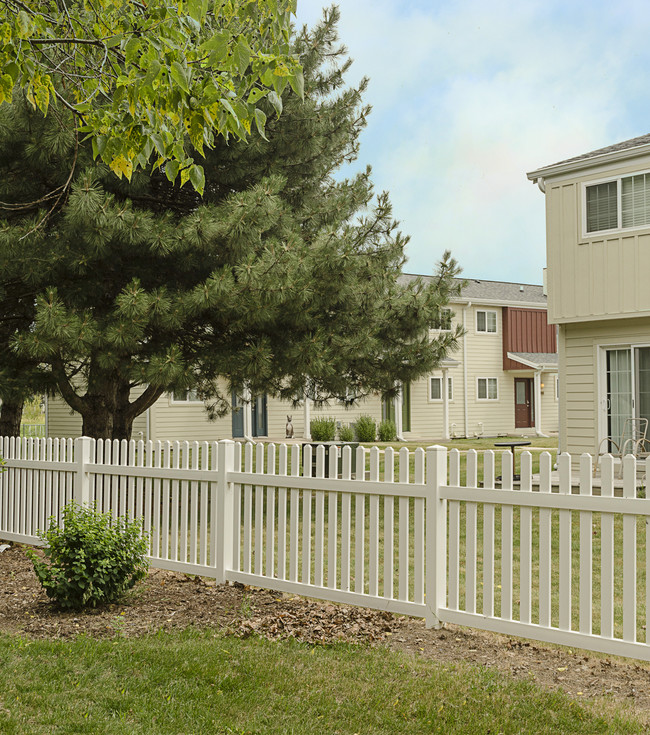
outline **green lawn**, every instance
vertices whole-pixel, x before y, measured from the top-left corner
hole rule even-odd
[[[377,648],[343,645],[316,648],[293,642],[269,642],[255,638],[241,640],[212,633],[187,632],[179,634],[162,634],[141,639],[97,642],[83,637],[68,642],[26,641],[17,637],[0,637],[1,682],[0,687],[0,731],[5,735],[74,733],[163,735],[219,733],[262,735],[295,734],[446,733],[644,733],[644,726],[613,710],[600,715],[586,703],[577,703],[561,693],[547,692],[528,682],[515,682],[493,671],[467,666],[447,666]]]

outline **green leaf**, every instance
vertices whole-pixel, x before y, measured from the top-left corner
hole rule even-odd
[[[257,129],[259,133],[264,140],[268,141],[268,140],[265,134],[265,130],[266,116],[264,112],[259,109],[255,109],[255,121]]]
[[[210,64],[218,63],[224,60],[228,54],[228,46],[230,39],[230,35],[224,31],[217,33],[208,40],[199,46],[199,52],[210,52]]]
[[[20,10],[16,18],[16,29],[20,38],[27,38],[32,35],[33,29],[33,23],[30,17],[24,10]]]
[[[289,79],[291,87],[296,94],[302,99],[304,99],[304,79],[303,74],[301,69],[297,69],[294,74],[291,75]]]
[[[190,181],[195,189],[199,194],[203,195],[205,184],[205,176],[203,168],[197,164],[193,164],[189,170],[189,175]]]
[[[259,88],[260,87],[255,87],[250,93],[247,100],[248,104],[256,104],[257,102],[268,94],[268,90]]]
[[[233,51],[233,54],[236,66],[240,74],[244,74],[250,62],[251,54],[250,48],[243,38],[240,38],[237,43]]]
[[[174,61],[171,66],[170,71],[172,77],[176,84],[186,93],[190,92],[188,80],[187,71],[178,61]]]
[[[273,106],[279,118],[280,114],[281,115],[283,107],[282,101],[279,95],[275,91],[271,91],[268,95],[268,100]]]
[[[165,172],[167,177],[170,182],[174,182],[178,174],[179,166],[178,161],[174,160],[170,160],[165,163]]]

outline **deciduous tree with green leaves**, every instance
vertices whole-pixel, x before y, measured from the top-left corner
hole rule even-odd
[[[281,95],[288,83],[300,96],[303,86],[300,65],[290,49],[290,20],[297,0],[153,0],[125,2],[121,0],[41,0],[37,3],[20,0],[0,0],[0,102],[10,100],[15,86],[23,88],[30,104],[46,115],[52,105],[72,111],[79,131],[90,138],[93,155],[103,161],[117,176],[131,179],[134,170],[160,167],[171,182],[179,175],[181,186],[188,181],[201,194],[205,184],[202,166],[194,158],[213,146],[217,136],[244,140],[254,128],[263,137],[268,107],[260,104],[265,99],[278,115],[282,110]]]
[[[399,231],[386,194],[374,195],[369,169],[341,178],[341,166],[355,159],[368,111],[362,100],[366,82],[353,89],[343,83],[349,63],[336,35],[337,10],[332,9],[313,30],[297,33],[292,50],[304,68],[304,95],[287,85],[282,92],[283,115],[275,117],[270,99],[258,102],[269,115],[264,134],[253,130],[247,143],[218,139],[206,153],[204,194],[174,184],[156,167],[134,172],[130,182],[118,180],[107,166],[94,160],[87,143],[76,144],[70,128],[52,126],[24,100],[0,111],[0,178],[21,171],[58,181],[69,168],[56,159],[58,155],[78,156],[69,198],[59,204],[43,229],[30,226],[39,211],[10,212],[1,230],[6,243],[23,236],[25,246],[14,252],[30,273],[37,273],[40,286],[34,321],[12,343],[19,353],[41,364],[69,406],[83,416],[83,433],[94,437],[129,438],[134,419],[167,391],[196,389],[212,415],[228,411],[231,391],[264,392],[288,400],[336,398],[349,403],[373,392],[395,393],[397,381],[409,381],[433,369],[457,341],[458,332],[442,333],[431,342],[428,328],[456,290],[457,265],[444,253],[429,281],[401,279],[406,239]]]

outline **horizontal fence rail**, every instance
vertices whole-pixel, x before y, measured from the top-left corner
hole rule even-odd
[[[414,451],[327,446],[189,442],[97,441],[83,437],[78,439],[3,438],[0,447],[6,466],[0,477],[0,538],[36,545],[51,519],[60,524],[64,505],[73,500],[119,516],[140,518],[148,538],[152,566],[214,577],[219,582],[236,581],[286,592],[424,617],[428,626],[447,622],[604,652],[650,660],[650,540],[648,536],[650,505],[638,483],[635,457],[623,458],[623,484],[614,481],[614,460],[607,455],[601,462],[599,487],[593,487],[592,457],[558,456],[556,473],[550,453],[521,452],[519,476],[514,474],[512,453],[450,451],[438,446]]]

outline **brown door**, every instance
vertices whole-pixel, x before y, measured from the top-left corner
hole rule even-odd
[[[515,378],[515,428],[528,428],[534,425],[533,379],[527,378]]]

